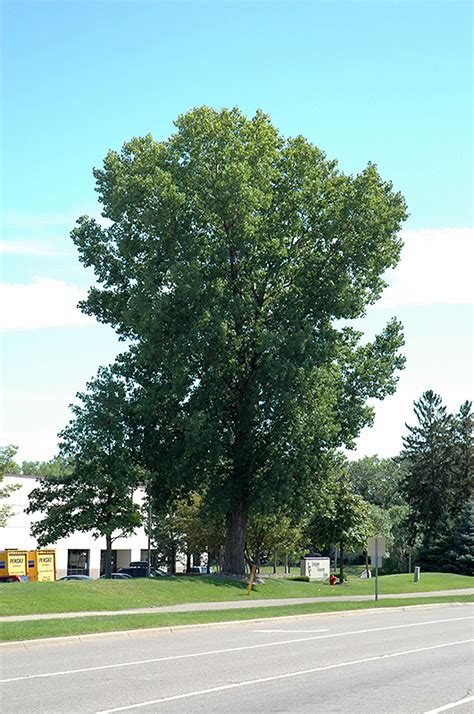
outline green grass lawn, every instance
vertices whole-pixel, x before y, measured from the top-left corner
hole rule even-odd
[[[250,596],[245,594],[246,583],[215,577],[183,577],[156,579],[138,579],[129,581],[111,580],[98,580],[78,582],[66,581],[51,583],[13,583],[1,585],[0,615],[21,615],[75,611],[89,611],[114,610],[157,606],[182,603],[274,598],[313,597],[335,595],[371,594],[374,590],[374,579],[367,581],[352,577],[345,585],[332,587],[326,583],[295,582],[288,579],[268,579],[255,586]],[[419,583],[413,583],[413,577],[407,574],[383,576],[379,578],[379,594],[438,590],[474,587],[474,579],[470,577],[444,573],[423,573]]]
[[[273,618],[291,615],[301,615],[352,610],[359,610],[439,603],[466,602],[474,602],[474,596],[452,596],[382,601],[376,602],[340,602],[264,607],[257,610],[248,608],[236,611],[212,611],[112,616],[103,617],[97,616],[73,619],[59,619],[5,623],[1,623],[1,639],[5,642],[22,640],[117,631],[207,623],[266,618]]]

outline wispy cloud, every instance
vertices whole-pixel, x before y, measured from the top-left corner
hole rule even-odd
[[[6,212],[3,217],[3,221],[4,225],[10,228],[25,230],[30,230],[67,226],[73,226],[81,212],[70,211],[44,214],[30,214],[14,212]]]
[[[36,278],[31,284],[0,283],[0,298],[3,308],[0,319],[0,330],[33,330],[54,327],[76,326],[94,323],[94,319],[83,314],[77,307],[78,301],[84,297],[84,293],[77,287],[58,280],[46,278]]]
[[[402,235],[404,246],[400,262],[395,271],[388,276],[389,287],[385,291],[380,301],[375,305],[379,308],[390,308],[403,305],[458,304],[470,304],[472,300],[472,266],[474,262],[474,240],[473,231],[468,228],[404,231]]]
[[[58,256],[73,255],[72,251],[61,250],[50,243],[43,241],[21,240],[0,240],[0,254],[20,255],[41,256],[49,257]]]

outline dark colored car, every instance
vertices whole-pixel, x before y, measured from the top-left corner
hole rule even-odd
[[[95,579],[90,576],[86,575],[82,575],[78,574],[80,575],[67,575],[62,577],[57,580],[60,581],[78,581],[91,580]]]
[[[132,577],[131,576],[125,573],[119,572],[113,572],[115,573],[111,573],[111,578],[114,579],[129,579]],[[106,575],[104,574],[105,575],[101,575],[99,579],[106,579]]]
[[[150,577],[152,578],[167,577],[170,575],[168,573],[162,570],[154,568],[151,568],[149,577],[148,575],[147,566],[133,566],[126,568],[120,568],[118,572],[121,574],[125,574],[133,578],[143,578]]]
[[[0,583],[3,582],[7,583],[10,582],[29,582],[29,580],[28,576],[24,575],[10,575],[8,576],[4,576],[0,577]]]

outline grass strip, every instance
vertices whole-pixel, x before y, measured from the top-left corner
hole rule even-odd
[[[1,585],[0,615],[4,616],[87,611],[108,611],[198,602],[243,601],[247,599],[245,582],[216,577],[198,577],[181,576],[174,578],[125,580],[95,580],[79,582],[51,582],[14,583]],[[374,581],[350,577],[348,582],[341,586],[331,587],[327,582],[299,582],[286,579],[267,579],[253,588],[250,600],[285,598],[374,594]],[[414,584],[412,575],[404,574],[381,576],[379,580],[379,593],[392,594],[474,587],[474,578],[448,573],[423,573],[420,582]]]
[[[441,603],[463,603],[474,602],[474,597],[469,595],[385,600],[367,602],[331,602],[267,607],[258,609],[252,608],[247,609],[173,613],[127,615],[102,617],[98,616],[70,619],[59,619],[2,623],[0,639],[4,642],[73,635],[77,635],[128,630],[219,622],[241,621],[258,618],[274,618],[291,615],[300,615],[353,610],[359,610]]]

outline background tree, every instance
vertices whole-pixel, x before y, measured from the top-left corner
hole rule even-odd
[[[448,414],[440,396],[430,390],[423,393],[419,401],[415,402],[414,409],[418,424],[414,426],[407,426],[408,434],[403,441],[404,447],[399,457],[407,470],[402,481],[402,488],[410,509],[409,521],[412,540],[418,536],[425,537],[429,540],[433,537],[438,538],[439,525],[443,522],[448,530],[453,523],[459,519],[463,505],[472,497],[472,419],[469,402],[463,405],[459,414],[454,417]]]
[[[306,532],[313,546],[319,549],[337,545],[340,551],[340,563],[339,582],[344,583],[344,557],[347,551],[366,548],[367,544],[367,539],[373,528],[370,505],[365,502],[362,497],[354,492],[350,479],[344,469],[335,470],[326,486],[324,493],[320,494],[314,505],[313,515],[308,525]]]
[[[384,458],[374,455],[364,457],[358,460],[348,461],[347,468],[356,492],[368,502],[384,509],[403,504],[404,502],[401,492],[401,483],[404,473],[404,466],[398,459]]]
[[[283,510],[269,514],[255,514],[250,516],[246,536],[246,557],[249,564],[260,564],[260,555],[272,556],[275,550],[285,553],[295,553],[302,548],[304,522],[295,523],[291,516]]]
[[[451,558],[455,571],[461,574],[470,575],[474,575],[474,499],[467,502],[456,530],[453,537],[453,547],[450,553]]]
[[[408,506],[402,494],[402,481],[405,475],[405,464],[398,459],[382,458],[375,455],[357,460],[348,462],[347,467],[355,491],[365,499],[370,505],[370,509],[372,526],[370,535],[381,535],[386,538],[387,556],[384,562],[384,569],[393,572],[403,572],[407,566],[408,552],[410,536],[406,523],[408,515]]]
[[[50,478],[57,478],[62,476],[69,472],[71,469],[70,459],[67,459],[59,455],[48,461],[23,461],[21,465],[21,474],[34,475]]]
[[[59,477],[43,479],[38,487],[31,492],[28,512],[46,514],[33,524],[31,530],[41,546],[51,543],[76,531],[91,531],[95,537],[106,536],[106,577],[110,577],[112,565],[112,544],[115,539],[132,533],[141,522],[139,506],[133,502],[133,495],[139,480],[139,474],[133,462],[129,445],[129,417],[126,391],[122,381],[116,378],[108,368],[101,368],[96,378],[87,384],[88,392],[77,394],[80,404],[70,406],[75,417],[59,435],[61,456],[69,462],[71,468]]]
[[[162,500],[178,488],[207,491],[216,511],[226,515],[225,572],[244,573],[246,529],[250,511],[269,512],[312,483],[324,453],[343,445],[350,445],[361,428],[372,420],[368,397],[381,399],[395,390],[394,372],[403,366],[401,326],[393,319],[372,343],[360,344],[361,334],[340,322],[361,317],[383,292],[385,271],[398,263],[402,244],[397,235],[407,211],[403,199],[370,163],[359,175],[346,176],[319,149],[300,136],[285,140],[261,111],[249,120],[237,109],[216,111],[203,106],[177,118],[176,131],[167,141],[155,142],[150,135],[127,142],[120,153],[109,151],[102,169],[94,171],[104,216],[112,223],[106,229],[93,219],[82,217],[72,235],[84,265],[93,267],[97,282],[81,308],[114,328],[132,346],[120,365],[135,384],[140,416],[143,466],[152,471],[160,464],[154,495]]]
[[[12,492],[21,487],[15,484],[3,487],[2,483],[6,474],[19,473],[20,469],[13,459],[18,450],[16,446],[12,445],[7,445],[0,448],[0,527],[6,526],[8,519],[12,514],[12,507],[6,502]]]

